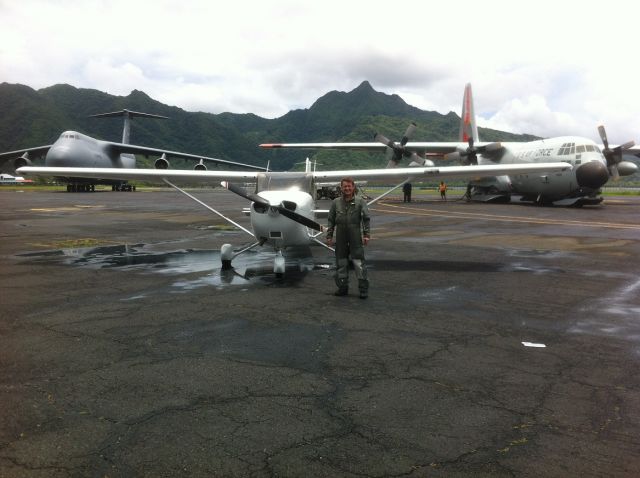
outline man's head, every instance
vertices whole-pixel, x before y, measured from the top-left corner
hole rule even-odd
[[[341,186],[342,193],[345,198],[350,198],[354,195],[355,189],[354,179],[347,177],[342,179],[340,184]]]

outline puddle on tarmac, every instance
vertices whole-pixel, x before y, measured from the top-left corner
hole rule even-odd
[[[309,271],[329,269],[332,265],[328,262],[315,261],[309,247],[291,248],[285,252],[285,272],[282,278],[276,277],[273,271],[274,252],[269,249],[245,252],[233,260],[233,270],[221,270],[220,250],[210,250],[188,249],[169,251],[154,251],[152,246],[141,244],[86,248],[66,249],[18,254],[19,257],[39,260],[60,261],[71,266],[99,269],[112,268],[124,271],[135,271],[177,276],[177,280],[173,284],[176,293],[209,286],[220,287],[233,285],[272,284],[287,286],[300,282]],[[141,295],[126,299],[135,300],[145,297]]]

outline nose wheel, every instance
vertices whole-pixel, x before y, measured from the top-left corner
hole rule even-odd
[[[274,274],[275,274],[277,278],[282,278],[284,274],[285,270],[285,259],[282,254],[282,251],[278,250],[275,257],[274,262]]]

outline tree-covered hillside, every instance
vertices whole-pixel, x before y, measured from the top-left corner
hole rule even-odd
[[[137,118],[132,120],[131,143],[186,152],[264,166],[269,160],[273,170],[292,170],[308,156],[317,161],[319,169],[384,166],[386,159],[378,153],[284,150],[261,150],[257,144],[268,142],[372,141],[374,133],[379,132],[398,141],[411,121],[418,125],[414,141],[456,141],[458,136],[459,116],[452,112],[445,115],[435,112],[421,110],[408,104],[398,96],[378,92],[366,81],[350,92],[331,91],[320,98],[309,108],[294,110],[276,119],[267,119],[251,114],[187,112],[177,107],[163,104],[136,90],[125,96],[116,96],[95,90],[78,88],[68,85],[57,85],[37,90],[22,85],[1,83],[0,91],[0,152],[50,144],[65,130],[73,130],[110,141],[121,141],[123,118],[89,118],[90,115],[125,109],[168,116],[169,120]],[[533,140],[533,136],[515,134],[480,128],[480,135],[483,140]],[[173,167],[187,167],[187,164],[172,164]]]

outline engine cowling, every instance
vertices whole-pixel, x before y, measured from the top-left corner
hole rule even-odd
[[[14,165],[14,170],[16,170],[21,167],[27,166],[31,166],[32,164],[31,160],[29,158],[28,153],[24,153],[22,156],[14,160],[13,167]]]
[[[626,176],[631,175],[638,171],[638,166],[634,163],[630,161],[622,161],[617,164],[617,166],[618,172],[620,176]]]
[[[200,162],[194,166],[194,170],[199,171],[207,171],[207,167],[206,166],[203,162],[203,160],[200,160]]]
[[[169,169],[170,165],[169,161],[167,159],[165,154],[161,154],[163,155],[155,161],[154,164],[155,169],[162,169],[164,170]]]

